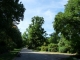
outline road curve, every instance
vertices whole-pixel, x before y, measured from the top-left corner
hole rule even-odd
[[[57,53],[45,52],[35,52],[26,48],[24,48],[20,51],[21,55],[20,57],[16,57],[12,60],[63,60],[65,58],[69,57],[71,55],[65,54],[63,54],[59,53],[61,54]]]

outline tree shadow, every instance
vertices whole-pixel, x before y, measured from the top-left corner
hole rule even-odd
[[[61,54],[48,52],[38,52],[28,51],[26,52],[19,52],[21,53],[21,57],[17,57],[13,60],[64,60],[70,56],[72,55],[66,54]]]
[[[16,55],[17,57],[17,53],[21,50],[19,49],[13,49],[15,50],[5,53],[0,55],[0,60],[12,60]]]

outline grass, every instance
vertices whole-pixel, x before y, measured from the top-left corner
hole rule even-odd
[[[11,60],[18,55],[16,54],[22,49],[14,49],[14,50],[4,54],[0,55],[0,60]]]

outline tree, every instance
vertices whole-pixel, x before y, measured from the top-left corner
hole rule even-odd
[[[24,47],[26,45],[28,45],[28,34],[26,32],[28,31],[25,31],[22,36],[23,42]]]
[[[67,4],[65,5],[65,9],[63,13],[61,12],[58,13],[55,18],[54,25],[54,29],[55,29],[57,33],[59,33],[63,34],[66,39],[67,37],[67,40],[71,40],[72,44],[72,46],[74,49],[74,51],[80,53],[80,47],[79,49],[80,43],[80,39],[79,41],[80,37],[80,3],[79,5],[80,1],[80,0],[69,0]],[[76,49],[76,50],[75,51],[75,49]]]
[[[55,32],[51,34],[50,35],[49,40],[48,38],[49,43],[53,43],[57,44],[59,39],[59,37],[57,33]]]
[[[13,29],[14,25],[17,27],[16,25],[22,20],[23,20],[24,16],[24,13],[25,9],[22,3],[20,2],[18,1],[20,0],[1,0],[0,3],[0,53],[4,53],[5,51],[4,50],[8,51],[11,50],[12,46],[13,48],[15,44],[16,43],[19,48],[21,44],[19,43],[22,43],[21,36],[21,34],[18,28],[14,28]],[[4,48],[5,46],[5,50]],[[14,38],[13,39],[13,37],[14,37]],[[4,44],[1,44],[2,43]],[[4,46],[4,47],[3,48],[3,46]],[[2,50],[2,51],[1,52],[1,50]]]
[[[60,35],[60,39],[58,45],[59,49],[58,47],[59,51],[59,52],[66,53],[64,52],[68,52],[72,53],[71,42],[72,41],[66,40],[66,38],[62,35]]]
[[[0,3],[0,29],[6,29],[6,31],[9,27],[13,27],[12,26],[13,21],[15,23],[20,22],[20,20],[23,20],[24,14],[25,9],[22,3],[20,2],[18,1],[20,0],[2,0]]]
[[[43,45],[43,44],[46,40],[45,34],[46,36],[46,30],[45,32],[43,27],[42,29],[42,23],[43,25],[44,21],[43,17],[35,16],[32,18],[32,23],[30,24],[27,32],[28,32],[28,38],[29,48],[37,48],[39,46]],[[25,35],[25,37],[26,37],[26,36]]]
[[[13,25],[13,29],[12,27],[9,31],[10,31],[8,34],[8,35],[16,45],[17,49],[18,48],[22,47],[22,43],[23,41],[22,40],[21,33],[16,25]]]

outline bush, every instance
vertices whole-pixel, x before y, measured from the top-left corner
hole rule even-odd
[[[53,48],[48,48],[48,51],[51,52],[57,52],[57,49]]]
[[[68,52],[67,51],[67,48],[65,47],[59,47],[59,52],[64,53]]]
[[[46,46],[42,46],[41,49],[41,51],[47,51],[48,49],[48,47]]]
[[[41,47],[37,47],[36,50],[40,51],[41,49]]]
[[[56,44],[51,43],[47,46],[50,48],[58,47],[58,45]]]
[[[73,48],[71,46],[71,41],[67,40],[62,34],[58,44],[59,48],[59,52],[66,53],[67,52],[68,53],[72,53],[73,52]]]
[[[57,52],[59,50],[57,49],[59,48],[55,47],[50,50],[53,52]]]
[[[48,48],[48,51],[51,52],[51,48]]]
[[[48,51],[53,52],[57,52],[58,50],[58,46],[59,45],[55,44],[52,43],[48,45]]]

